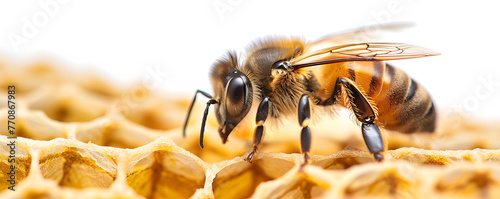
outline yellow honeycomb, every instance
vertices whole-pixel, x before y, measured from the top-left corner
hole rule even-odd
[[[261,149],[251,164],[243,161],[250,149],[253,129],[231,136],[224,146],[216,133],[217,123],[211,114],[206,131],[205,148],[201,149],[198,144],[200,124],[203,102],[196,105],[188,127],[187,137],[183,139],[181,130],[192,93],[167,97],[165,93],[151,91],[139,85],[118,86],[95,74],[69,71],[47,62],[41,62],[22,67],[1,61],[0,66],[0,114],[1,129],[0,134],[0,198],[355,198],[500,198],[500,149],[499,121],[479,121],[452,114],[441,114],[438,131],[434,134],[402,134],[395,132],[386,132],[385,137],[389,149],[386,153],[386,162],[376,164],[364,145],[359,128],[347,116],[319,122],[312,128],[313,138],[310,165],[301,168],[302,158],[300,151],[298,126],[289,125],[265,136]],[[8,162],[12,151],[9,144],[13,139],[8,137],[8,85],[16,85],[15,164]],[[14,188],[9,180],[12,165],[16,166]]]

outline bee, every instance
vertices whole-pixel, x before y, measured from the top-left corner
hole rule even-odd
[[[184,137],[189,118],[198,93],[208,98],[202,121],[200,135],[200,145],[203,149],[203,136],[209,107],[215,104],[215,113],[219,126],[219,134],[224,144],[230,133],[241,127],[244,123],[255,119],[255,128],[252,149],[246,159],[250,163],[257,151],[265,130],[270,125],[279,123],[284,119],[296,117],[301,129],[300,140],[301,152],[304,158],[304,165],[308,161],[311,144],[311,133],[309,126],[311,119],[326,114],[332,115],[339,110],[335,107],[342,106],[351,111],[359,123],[366,146],[376,161],[383,161],[385,148],[380,128],[406,133],[423,132],[434,132],[436,124],[436,112],[432,99],[424,88],[402,71],[383,61],[415,58],[438,55],[436,52],[417,46],[399,43],[363,43],[339,44],[338,41],[347,34],[330,36],[309,43],[297,38],[274,38],[258,41],[251,45],[244,61],[240,61],[235,52],[228,52],[226,56],[214,64],[210,74],[214,95],[197,89],[189,110],[184,127]]]

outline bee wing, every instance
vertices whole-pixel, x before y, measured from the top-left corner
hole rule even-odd
[[[414,24],[407,22],[400,22],[402,23],[379,24],[365,26],[345,31],[335,33],[324,36],[317,40],[311,43],[315,46],[321,46],[326,47],[325,45],[331,46],[334,45],[338,45],[344,43],[356,43],[367,42],[374,39],[380,40],[385,33],[390,32],[396,32],[410,27],[414,25]]]
[[[400,43],[361,43],[357,44],[353,44],[341,45],[327,48],[303,55],[292,61],[291,65],[295,70],[301,68],[311,66],[343,62],[356,61],[377,61],[392,60],[416,58],[421,57],[439,55],[439,53],[433,51],[422,47]]]

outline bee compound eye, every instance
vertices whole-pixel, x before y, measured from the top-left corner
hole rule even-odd
[[[226,98],[227,102],[226,106],[228,114],[232,116],[235,116],[239,114],[243,111],[243,109],[246,99],[246,93],[247,91],[244,80],[240,77],[233,77],[229,82],[227,88]]]

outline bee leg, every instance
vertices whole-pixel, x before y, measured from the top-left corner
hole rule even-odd
[[[301,96],[298,107],[298,118],[299,124],[302,128],[301,135],[301,151],[303,155],[304,153],[304,161],[303,166],[308,164],[308,160],[309,158],[308,154],[310,150],[311,144],[311,134],[310,130],[308,126],[310,122],[310,108],[308,96],[309,95],[305,94]]]
[[[358,89],[358,88],[346,80],[342,78],[338,78],[337,83],[342,84],[347,91],[350,104],[357,118],[362,124],[361,128],[363,137],[369,151],[373,154],[376,161],[382,161],[385,157],[380,153],[384,151],[384,145],[380,130],[378,126],[374,122],[375,118],[375,114],[370,104],[362,93]]]
[[[186,137],[186,130],[189,119],[194,105],[195,104],[198,93],[200,93],[206,97],[208,98],[212,98],[212,95],[208,94],[208,93],[201,90],[197,90],[194,97],[189,109],[185,122],[183,128],[183,137]]]
[[[258,108],[256,116],[256,122],[257,126],[254,133],[252,151],[247,157],[245,160],[251,163],[254,156],[257,151],[258,147],[260,143],[264,132],[264,128],[263,125],[265,121],[267,118],[269,110],[269,97],[265,97],[261,102]]]
[[[217,102],[216,100],[210,99],[206,104],[206,106],[202,120],[199,143],[201,148],[204,148],[203,141],[205,128],[207,117],[209,110],[210,105],[218,103]]]
[[[379,162],[383,161],[384,157],[384,156],[379,153],[384,151],[384,145],[380,130],[377,125],[373,123],[363,122],[362,127],[362,134],[366,144],[369,150],[374,156],[375,160]]]

